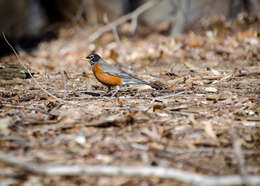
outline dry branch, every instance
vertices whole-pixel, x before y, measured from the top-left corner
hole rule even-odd
[[[131,20],[134,24],[136,28],[137,22],[136,24],[138,16],[147,10],[151,8],[159,2],[159,0],[151,0],[141,6],[134,11],[112,22],[111,23],[104,26],[97,30],[96,32],[89,36],[89,42],[93,42],[106,32],[107,32],[114,29],[119,25],[126,22],[126,21]]]
[[[120,46],[120,53],[122,50],[123,55],[127,54],[126,53],[126,49],[125,48],[121,43],[121,41],[117,30],[117,26],[116,25],[112,28],[112,32],[115,40],[118,46]],[[104,17],[104,22],[107,24],[109,24],[108,16],[106,14]]]
[[[92,175],[123,176],[152,176],[162,178],[174,179],[182,182],[203,185],[216,185],[220,186],[225,185],[239,185],[245,182],[240,175],[220,176],[208,176],[189,172],[172,168],[144,166],[118,166],[102,165],[98,166],[90,165],[82,165],[84,164],[76,165],[55,165],[47,164],[43,165],[34,163],[26,162],[26,161],[11,155],[0,152],[0,161],[5,163],[19,168],[23,170],[31,172],[35,174],[53,176],[58,175],[63,176],[68,175],[73,176],[77,176],[87,174]],[[260,184],[260,176],[253,176],[248,175],[246,180],[246,184]]]
[[[246,184],[247,174],[245,164],[245,160],[241,147],[241,143],[237,136],[235,132],[235,130],[236,129],[232,128],[233,145],[233,149],[235,156],[237,160],[239,171],[239,175],[240,173],[243,183],[241,184],[245,185]]]

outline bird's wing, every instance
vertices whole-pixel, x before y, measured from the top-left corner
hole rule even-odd
[[[124,71],[117,68],[110,64],[106,63],[101,63],[99,64],[101,69],[103,70],[105,74],[116,76],[123,78],[129,79],[130,78],[134,78],[131,75]]]
[[[123,84],[144,84],[149,85],[151,84],[144,81],[134,77],[126,72],[115,67],[114,66],[103,61],[102,60],[99,64],[102,69],[104,72],[106,74],[119,77],[123,79]]]

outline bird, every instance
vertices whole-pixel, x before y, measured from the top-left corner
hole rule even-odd
[[[134,84],[141,85],[141,84],[148,85],[157,90],[161,89],[161,87],[155,84],[149,83],[147,82],[134,77],[128,73],[120,69],[119,69],[103,60],[98,54],[93,53],[84,58],[81,58],[81,59],[89,62],[91,66],[93,74],[99,82],[108,87],[108,92],[110,92],[112,87]]]

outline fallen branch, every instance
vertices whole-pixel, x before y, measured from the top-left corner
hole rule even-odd
[[[76,165],[55,165],[47,164],[43,165],[34,163],[31,163],[11,155],[0,152],[0,161],[5,163],[19,168],[23,170],[31,172],[35,174],[53,176],[68,176],[77,176],[86,174],[91,175],[96,175],[119,176],[152,176],[162,178],[174,179],[182,182],[203,185],[216,185],[220,186],[229,185],[239,185],[243,183],[243,181],[240,175],[220,176],[208,176],[189,172],[173,168],[158,167],[144,166],[117,166],[103,165],[99,166],[91,165],[82,165],[84,164]],[[260,184],[260,176],[256,176],[248,175],[245,184],[249,184],[254,185]]]
[[[104,26],[97,30],[96,32],[89,36],[89,42],[93,42],[94,41],[104,34],[104,33],[114,29],[119,25],[126,22],[126,21],[131,20],[133,21],[134,27],[133,29],[136,29],[137,24],[137,20],[138,16],[147,10],[151,8],[159,2],[159,0],[152,0],[150,1],[149,1],[139,7],[134,11],[112,22],[111,23]]]
[[[13,178],[8,178],[6,179],[1,179],[0,186],[4,186],[15,185],[15,179]]]
[[[238,139],[238,137],[235,132],[235,130],[232,126],[231,134],[233,138],[233,149],[235,156],[236,157],[239,170],[239,174],[240,174],[242,179],[243,185],[246,185],[247,173],[245,164],[245,160],[243,152],[242,152],[240,139]]]

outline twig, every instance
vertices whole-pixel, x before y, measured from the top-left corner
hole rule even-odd
[[[216,80],[211,83],[214,84],[224,81],[229,80],[234,76],[232,75],[234,75],[232,71],[231,73],[228,74],[219,80]]]
[[[73,103],[57,97],[51,93],[41,86],[39,82],[35,79],[29,69],[21,60],[18,54],[14,48],[9,42],[5,36],[4,32],[2,32],[3,37],[6,42],[10,48],[11,48],[14,53],[16,57],[19,62],[28,73],[38,87],[40,89],[46,94],[51,97],[55,99],[55,100],[59,102],[68,104],[73,105],[77,105],[78,107],[78,104]]]
[[[179,92],[175,94],[171,94],[157,97],[153,98],[150,104],[144,112],[148,112],[153,106],[155,102],[155,101],[159,101],[162,102],[166,99],[167,99],[180,95],[184,93],[184,91],[180,92]]]
[[[11,155],[0,152],[0,161],[5,163],[19,168],[23,170],[29,171],[35,174],[52,176],[59,175],[66,175],[75,176],[87,174],[90,175],[96,175],[119,176],[121,175],[126,176],[156,176],[154,177],[173,179],[187,183],[191,183],[196,184],[205,185],[209,186],[214,185],[222,186],[227,185],[238,185],[244,183],[240,175],[220,176],[208,176],[189,172],[173,168],[158,167],[144,166],[127,166],[95,165],[79,164],[81,165],[57,165],[47,164],[43,165],[35,163],[31,163],[19,158],[15,157]],[[260,176],[253,176],[248,175],[246,182],[246,184],[260,184]]]
[[[132,19],[133,20],[137,19],[137,17],[145,11],[151,8],[159,2],[159,0],[151,0],[141,6],[134,11],[114,21],[109,24],[102,27],[96,31],[96,32],[89,36],[89,42],[93,42],[106,32],[112,30],[119,25],[127,21]],[[134,23],[136,24],[135,21]]]
[[[6,178],[8,179],[1,180],[0,185],[1,186],[6,186],[15,185],[15,179],[13,178]]]
[[[66,84],[67,86],[67,81],[68,77],[66,71],[64,70],[62,74],[63,82],[64,90],[63,99],[66,99],[67,95],[67,88]]]
[[[2,32],[3,37],[6,42],[10,48],[11,48],[14,53],[16,57],[19,62],[28,73],[38,87],[39,88],[45,93],[59,102],[61,102],[65,103],[66,101],[62,99],[57,97],[49,92],[41,86],[39,82],[35,79],[29,69],[21,60],[18,54],[14,48],[9,42],[5,36],[4,32]]]
[[[118,34],[116,25],[114,25],[112,29],[112,31],[116,42],[119,46],[121,43],[120,38]],[[109,22],[107,14],[104,15],[104,20],[105,24],[107,24],[108,26]]]
[[[158,100],[161,101],[165,99],[167,99],[178,96],[185,93],[185,91],[182,91],[174,94],[172,94],[161,96],[154,98],[154,100]]]
[[[237,160],[239,171],[239,173],[241,176],[243,184],[246,184],[247,174],[245,166],[245,161],[243,153],[241,147],[241,143],[237,136],[235,132],[235,130],[232,126],[232,131],[231,129],[233,140],[233,151]]]
[[[7,104],[3,103],[5,104],[2,104],[3,107],[15,109],[22,109],[35,111],[42,112],[47,114],[48,112],[45,111],[41,109],[37,108],[33,108],[19,105],[15,105]]]

